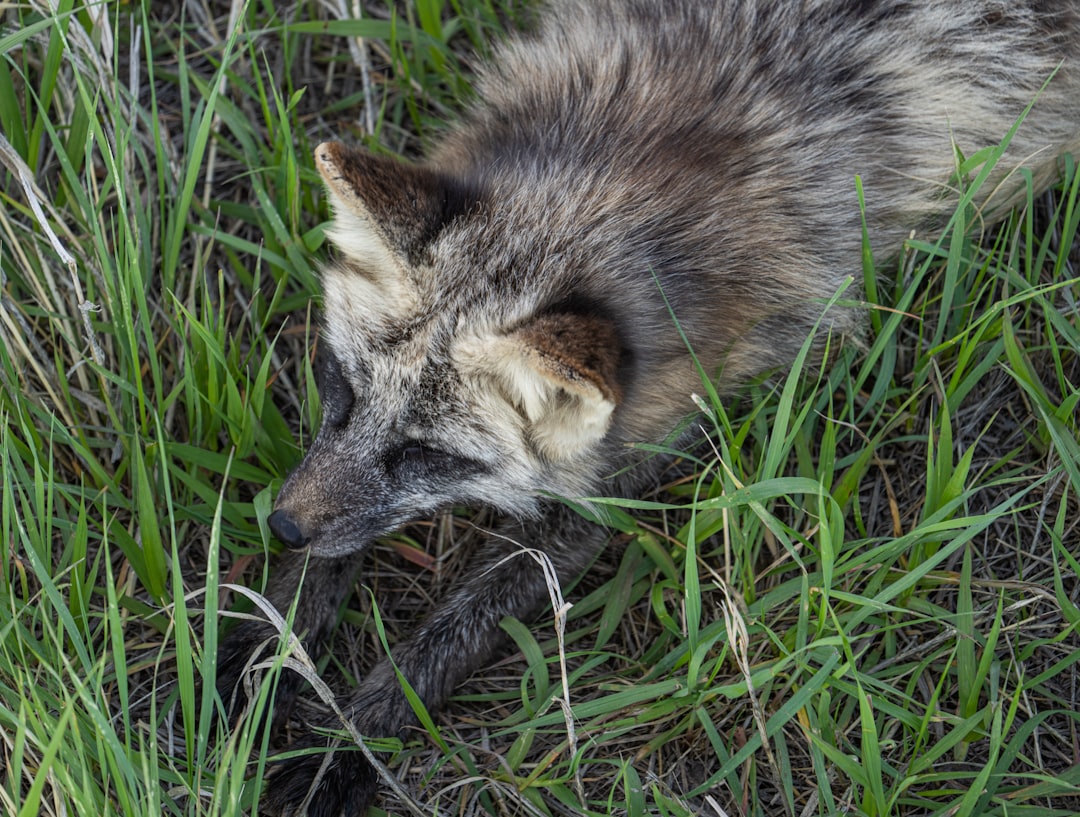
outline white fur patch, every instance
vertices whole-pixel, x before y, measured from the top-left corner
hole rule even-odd
[[[528,426],[526,430],[537,449],[549,461],[565,461],[582,455],[602,439],[609,429],[615,403],[604,397],[599,388],[586,381],[570,382],[556,376],[545,366],[536,350],[513,335],[486,334],[459,337],[453,352],[460,373],[493,379],[509,405],[523,414]]]
[[[349,326],[365,334],[367,328],[380,326],[390,317],[407,314],[416,308],[415,293],[395,287],[385,287],[379,282],[353,271],[330,266],[324,270],[322,277],[325,323],[332,331],[339,331]]]
[[[334,189],[330,187],[329,192],[335,219],[327,232],[327,237],[347,256],[372,275],[380,278],[398,271],[398,263],[371,220],[351,210],[348,203],[340,197]]]
[[[333,189],[328,188],[335,215],[333,224],[327,232],[327,236],[358,270],[358,274],[339,273],[333,276],[328,269],[324,282],[328,305],[331,299],[331,278],[339,278],[337,290],[344,288],[352,291],[351,308],[369,316],[403,317],[416,311],[419,301],[418,294],[403,265],[387,244],[378,229],[369,218],[355,212]]]

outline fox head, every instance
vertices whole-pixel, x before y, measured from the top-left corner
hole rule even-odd
[[[290,547],[309,547],[319,556],[336,556],[359,550],[381,535],[439,509],[458,504],[486,504],[511,515],[532,515],[541,494],[578,495],[595,483],[601,449],[621,400],[620,371],[625,361],[615,322],[584,282],[564,273],[573,266],[548,247],[537,252],[490,202],[488,192],[430,169],[328,142],[314,156],[331,201],[335,219],[328,235],[340,254],[323,272],[324,307],[319,390],[323,409],[322,426],[303,460],[284,483],[269,521],[274,534]],[[549,274],[547,264],[557,264],[562,274]]]

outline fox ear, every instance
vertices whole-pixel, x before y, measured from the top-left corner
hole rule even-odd
[[[475,367],[496,378],[505,396],[530,424],[532,441],[541,455],[552,461],[564,460],[581,453],[604,437],[610,426],[612,415],[622,396],[616,377],[620,351],[616,332],[611,321],[594,316],[573,314],[552,314],[537,317],[508,334],[478,339],[464,351]]]
[[[323,143],[315,150],[315,163],[323,178],[332,203],[335,219],[328,236],[339,249],[396,302],[401,303],[411,285],[408,274],[412,261],[445,219],[446,184],[439,175],[425,168],[336,143]]]

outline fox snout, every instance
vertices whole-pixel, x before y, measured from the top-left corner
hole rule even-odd
[[[373,445],[370,449],[357,446],[352,439],[356,434],[347,434],[331,428],[323,428],[304,458],[282,484],[267,522],[271,533],[290,550],[310,549],[313,556],[324,558],[346,555],[366,549],[379,537],[387,534],[429,509],[411,502],[409,494],[391,479],[379,465],[380,447]]]

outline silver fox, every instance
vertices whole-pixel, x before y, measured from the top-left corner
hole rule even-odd
[[[322,428],[306,456],[282,487],[270,524],[277,538],[300,552],[281,563],[267,595],[283,610],[293,601],[309,553],[295,627],[317,649],[349,590],[359,557],[376,537],[450,505],[485,505],[506,514],[505,526],[477,555],[470,575],[393,654],[397,666],[430,710],[441,706],[453,688],[500,648],[499,619],[537,614],[546,598],[542,574],[531,559],[504,558],[520,546],[541,549],[567,582],[579,576],[605,544],[604,533],[549,496],[633,495],[652,480],[658,460],[635,466],[633,443],[663,441],[693,409],[689,395],[702,387],[687,342],[723,394],[761,371],[788,364],[813,331],[858,339],[862,225],[855,180],[861,176],[870,243],[880,258],[897,254],[908,231],[932,227],[955,206],[957,157],[1000,142],[1022,118],[979,203],[989,215],[1012,203],[1026,167],[1039,187],[1055,179],[1057,156],[1080,145],[1080,0],[553,0],[530,31],[505,43],[478,78],[478,98],[420,165],[330,143],[314,154],[336,216],[329,235],[340,255],[324,269]],[[345,710],[363,735],[395,736],[415,718],[386,659],[351,693]],[[361,814],[376,794],[376,774],[359,753],[339,753],[310,795],[309,814]],[[273,813],[296,814],[310,794],[322,757],[285,760],[271,776],[265,807]],[[264,630],[246,623],[225,638],[220,686],[227,691]],[[297,682],[283,679],[282,708],[295,693]],[[840,291],[846,305],[825,306]]]

